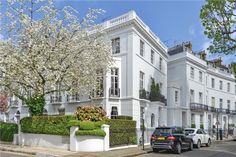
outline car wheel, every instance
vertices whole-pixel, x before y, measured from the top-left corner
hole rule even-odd
[[[211,143],[211,139],[208,139],[208,143],[205,145],[208,147],[210,147]]]
[[[192,151],[193,149],[193,142],[191,141],[189,146],[189,150]]]
[[[153,148],[153,152],[159,152],[159,149],[155,148]]]
[[[196,145],[197,149],[200,149],[201,145],[201,141],[199,140],[198,139],[197,146]]]
[[[182,148],[180,143],[178,143],[180,142],[176,143],[174,152],[177,154],[181,154]]]

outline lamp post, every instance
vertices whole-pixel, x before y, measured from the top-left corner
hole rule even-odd
[[[20,145],[20,139],[21,141],[20,133],[21,135],[20,131],[21,133],[20,126],[20,113],[18,110],[17,113],[15,115],[17,121],[18,129],[18,137],[17,135],[18,139],[18,145]]]
[[[142,133],[142,145],[144,151],[144,131],[145,127],[143,126],[145,125],[144,122],[145,110],[142,106],[141,108],[141,112],[142,116],[141,114],[142,118],[142,129],[141,127]]]

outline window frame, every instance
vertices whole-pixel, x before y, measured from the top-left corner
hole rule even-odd
[[[139,74],[139,89],[141,90],[145,89],[145,73],[142,71],[140,71]],[[142,87],[142,88],[141,89],[141,87]]]
[[[120,52],[120,37],[119,37],[112,39],[112,54],[119,54]],[[117,42],[117,41],[118,41],[119,42]],[[117,44],[118,43],[118,46]],[[114,46],[116,47],[113,47]],[[118,48],[118,49],[117,50],[117,48]],[[115,51],[114,52],[114,50],[115,50]]]
[[[145,54],[145,45],[144,41],[140,39],[140,54],[143,58]]]
[[[154,50],[151,49],[151,53],[150,60],[153,65],[154,63],[155,58],[155,54]]]

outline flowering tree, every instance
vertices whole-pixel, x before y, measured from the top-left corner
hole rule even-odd
[[[56,9],[52,1],[38,0],[8,0],[8,6],[4,15],[5,26],[1,31],[5,31],[4,37],[6,40],[0,42],[0,69],[3,73],[3,77],[0,81],[0,85],[8,92],[10,92],[22,100],[28,105],[32,115],[38,115],[42,114],[45,101],[45,95],[56,92],[61,92],[65,91],[74,92],[89,91],[95,87],[97,83],[96,78],[103,73],[97,73],[101,68],[106,70],[112,61],[109,44],[107,43],[101,26],[94,24],[99,14],[105,12],[100,9],[89,9],[84,18],[79,19],[77,11],[70,7],[65,7],[61,10]]]
[[[0,112],[6,112],[8,108],[8,104],[7,95],[5,94],[0,94]]]

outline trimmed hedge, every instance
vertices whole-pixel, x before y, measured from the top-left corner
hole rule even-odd
[[[95,122],[87,121],[71,120],[69,123],[69,127],[74,126],[78,126],[80,130],[76,131],[76,135],[79,136],[100,136],[105,137],[106,133],[101,129],[101,125],[104,124],[104,121],[99,121]]]
[[[21,131],[25,133],[44,134],[61,135],[68,136],[70,135],[70,131],[68,126],[70,120],[75,120],[77,119],[76,116],[62,115],[64,116],[40,116],[26,117],[22,119],[21,118],[20,124],[21,122]]]
[[[110,146],[125,145],[133,144],[137,144],[136,126],[136,121],[130,120],[114,119],[110,119],[105,121],[106,124],[110,125]]]
[[[76,131],[76,136],[98,136],[105,137],[106,135],[105,131],[101,129],[95,129],[93,130],[80,130]]]
[[[127,116],[119,115],[115,117],[115,119],[119,119],[128,120],[132,120],[133,118],[131,116]]]
[[[94,130],[96,128],[94,123],[90,121],[83,121],[79,123],[79,129],[82,130]]]
[[[11,123],[0,122],[0,141],[5,141],[12,142],[13,140],[14,134],[17,134],[18,132],[18,128],[17,124]]]

